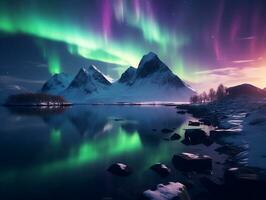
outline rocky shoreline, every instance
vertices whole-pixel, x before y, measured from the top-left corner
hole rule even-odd
[[[260,110],[265,108],[265,101],[261,99],[258,102],[258,99],[246,98],[237,98],[233,99],[225,99],[221,101],[197,105],[189,104],[177,105],[177,114],[183,114],[188,113],[199,120],[199,123],[216,128],[208,132],[208,139],[222,146],[214,150],[220,154],[224,154],[228,156],[225,163],[220,163],[224,165],[224,176],[220,183],[218,184],[206,177],[201,178],[201,182],[208,191],[204,198],[191,198],[194,199],[255,199],[260,196],[265,196],[266,192],[262,189],[266,187],[266,170],[259,167],[249,166],[247,157],[249,150],[249,145],[238,145],[228,142],[226,138],[237,137],[240,135],[246,134],[245,124],[249,117]],[[257,122],[264,124],[265,120],[256,117],[247,125],[251,125]]]

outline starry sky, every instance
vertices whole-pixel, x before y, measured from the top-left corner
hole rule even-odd
[[[155,52],[172,70],[176,74],[198,91],[202,91],[211,87],[215,87],[220,83],[230,86],[242,83],[250,83],[260,87],[266,87],[266,2],[262,0],[92,0],[88,1],[82,0],[22,0],[18,1],[10,0],[0,0],[0,84],[17,84],[31,90],[36,90],[53,74],[63,72],[74,75],[83,66],[94,64],[112,80],[116,80],[129,66],[137,67],[142,56],[151,51]]]

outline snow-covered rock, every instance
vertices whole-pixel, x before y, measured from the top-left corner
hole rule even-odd
[[[118,176],[128,176],[132,173],[132,169],[127,165],[123,163],[115,163],[111,165],[107,170],[111,173]]]
[[[160,176],[165,177],[169,175],[171,171],[170,167],[169,169],[165,164],[159,163],[157,163],[153,165],[149,168],[159,174]]]
[[[168,182],[170,183],[166,185],[162,184],[157,185],[157,189],[155,190],[148,190],[144,191],[143,196],[150,200],[170,200],[174,199],[179,200],[190,200],[190,197],[184,185],[178,182]]]
[[[212,158],[206,155],[201,155],[189,153],[180,153],[182,154],[177,154],[173,156],[172,161],[175,167],[180,170],[185,171],[198,171],[198,172],[212,169]]]
[[[59,73],[61,74],[56,74],[51,77],[43,86],[41,90],[41,92],[47,93],[50,94],[58,94],[60,93],[68,87],[72,79],[70,75],[63,73]]]

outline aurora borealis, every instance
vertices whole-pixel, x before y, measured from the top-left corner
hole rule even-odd
[[[218,80],[227,85],[232,85],[247,82],[262,87],[266,86],[264,75],[266,71],[265,49],[266,35],[265,17],[266,13],[266,4],[261,0],[217,0],[213,1],[209,0],[202,1],[196,0],[127,0],[61,1],[22,0],[18,1],[0,1],[0,32],[1,60],[0,75],[38,81],[45,81],[52,74],[63,72],[72,73],[78,71],[81,65],[96,64],[107,75],[115,79],[129,66],[137,67],[139,61],[143,55],[150,51],[154,51],[175,73],[186,81],[197,90],[202,90],[218,84]]]

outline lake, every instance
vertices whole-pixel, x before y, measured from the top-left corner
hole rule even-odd
[[[214,151],[218,144],[207,146],[202,144],[186,146],[182,142],[184,129],[188,128],[188,121],[193,119],[190,115],[177,114],[175,106],[133,106],[127,105],[123,106],[113,105],[82,105],[54,110],[42,108],[37,109],[27,108],[10,108],[0,107],[0,187],[1,199],[76,199],[98,199],[102,200],[117,199],[129,200],[137,199],[144,190],[154,188],[157,184],[172,181],[190,182],[195,174],[185,174],[175,169],[171,162],[172,156],[177,153],[187,152],[207,154],[213,157],[216,161],[223,162],[226,157]],[[118,177],[111,174],[106,170],[110,165],[117,162],[121,162],[127,164],[133,169],[133,173],[127,177]],[[149,169],[151,165],[161,161],[172,169],[170,176],[163,178]],[[172,133],[167,134],[160,131],[165,128],[170,129],[182,136],[179,141],[170,141],[166,140]],[[219,180],[222,176],[222,166],[213,161],[214,170],[210,177]],[[201,126],[204,130],[208,131],[209,127]]]

